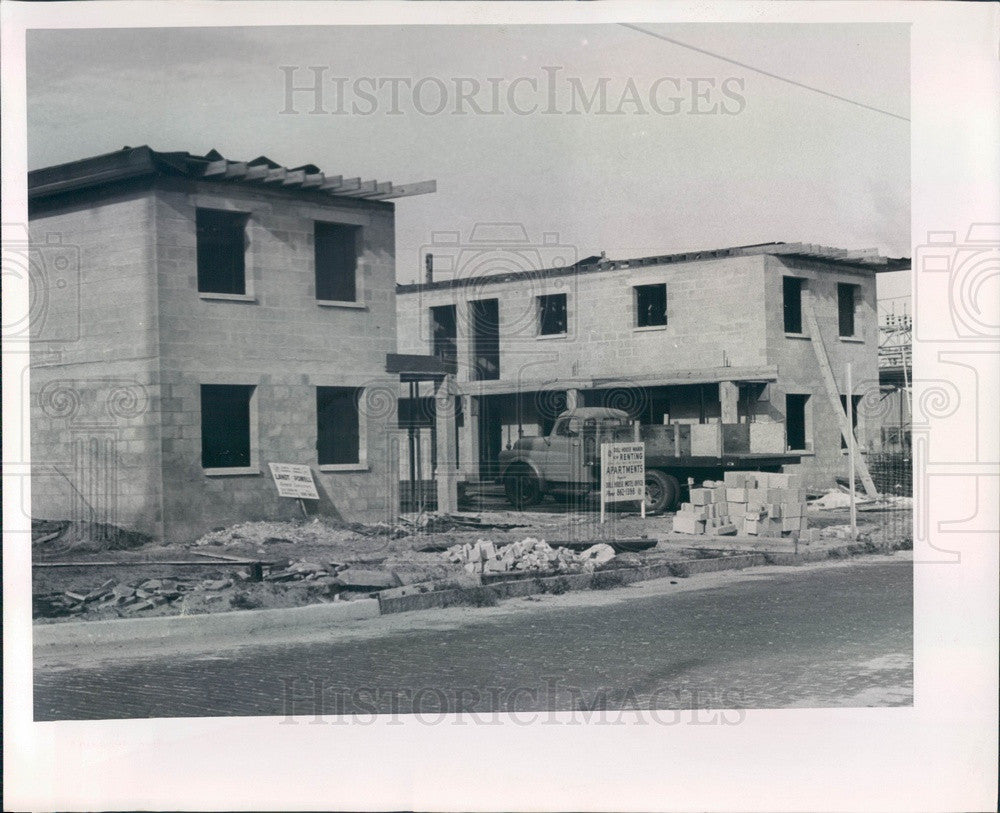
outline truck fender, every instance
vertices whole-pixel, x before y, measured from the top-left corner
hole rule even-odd
[[[529,467],[542,484],[544,489],[546,482],[544,475],[537,465],[529,458],[524,456],[519,456],[515,458],[505,462],[500,474],[501,479],[506,476],[511,466],[523,464]]]

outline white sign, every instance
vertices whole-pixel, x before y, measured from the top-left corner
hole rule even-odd
[[[601,504],[603,521],[604,507],[606,503],[629,501],[641,501],[644,516],[645,482],[645,446],[641,443],[601,443]]]
[[[319,496],[317,492],[310,467],[306,465],[277,463],[270,463],[269,465],[279,496],[297,499],[307,499],[318,500]]]

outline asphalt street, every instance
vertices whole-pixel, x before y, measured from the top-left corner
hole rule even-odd
[[[35,720],[296,714],[322,720],[338,714],[472,712],[543,710],[742,708],[899,705],[912,704],[912,562],[859,562],[848,567],[827,568],[756,578],[712,589],[644,596],[640,586],[627,587],[628,600],[604,606],[558,608],[539,603],[537,612],[482,621],[470,610],[468,621],[443,630],[423,630],[327,644],[267,645],[211,655],[122,661],[86,668],[38,668],[34,678]]]

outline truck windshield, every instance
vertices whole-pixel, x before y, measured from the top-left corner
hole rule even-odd
[[[607,418],[601,420],[601,426],[602,430],[609,429],[617,429],[627,425],[624,420],[616,418]]]

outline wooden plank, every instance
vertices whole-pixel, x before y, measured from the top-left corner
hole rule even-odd
[[[353,178],[341,179],[339,183],[335,186],[326,184],[323,187],[333,194],[340,194],[344,191],[359,189],[361,185],[361,180],[357,177]]]
[[[302,184],[303,188],[321,187],[324,182],[324,174],[321,172],[314,174],[307,174]]]
[[[358,193],[357,197],[373,197],[381,195],[386,195],[392,192],[393,186],[391,182],[383,182],[379,183],[376,183],[374,192],[370,192]]]
[[[866,493],[874,498],[879,494],[862,456],[857,450],[853,431],[840,401],[840,393],[831,367],[813,306],[811,291],[803,288],[801,306],[804,319],[821,373],[829,400],[840,426],[842,436],[847,444],[852,444],[855,454],[855,467]]]
[[[208,176],[221,175],[225,173],[229,161],[224,160],[214,161],[208,164],[203,172],[203,176]]]
[[[134,567],[167,566],[221,567],[232,564],[251,565],[256,563],[260,560],[242,560],[228,559],[224,560],[200,561],[162,560],[117,562],[111,561],[81,562],[32,562],[32,568],[50,568],[73,567],[85,568],[90,567]]]
[[[285,185],[301,184],[305,179],[305,171],[303,170],[294,171],[288,172],[282,182]]]
[[[255,165],[248,168],[245,176],[245,180],[260,180],[266,177],[270,170],[270,168],[266,165]]]
[[[377,181],[373,180],[361,182],[360,181],[356,189],[350,190],[343,188],[337,191],[335,194],[349,196],[359,196],[366,193],[375,193],[376,191]]]
[[[398,186],[393,186],[390,192],[386,194],[382,194],[372,197],[383,200],[433,193],[436,192],[436,180],[425,181]]]
[[[236,178],[245,176],[248,170],[247,164],[240,162],[231,162],[226,168],[225,173],[225,177],[229,178],[231,177]]]

